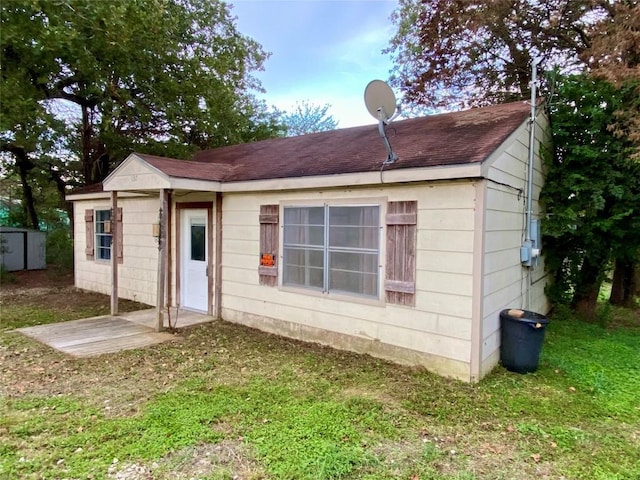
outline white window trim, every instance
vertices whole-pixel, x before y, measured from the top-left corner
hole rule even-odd
[[[98,212],[109,212],[109,218],[108,220],[111,224],[111,232],[113,232],[113,216],[110,208],[94,208],[94,261],[101,263],[110,263],[113,252],[113,233],[104,233],[98,232],[98,224],[104,224],[106,220],[98,221]],[[109,253],[109,258],[102,258],[99,253],[103,251],[108,247],[102,247],[99,239],[102,237],[109,237],[109,245],[108,249]]]
[[[284,292],[300,293],[309,296],[328,298],[356,303],[381,306],[385,306],[384,277],[384,259],[386,258],[385,225],[384,219],[386,214],[387,197],[371,197],[373,198],[337,199],[328,199],[323,201],[311,200],[281,202],[279,216],[281,220],[280,226],[278,288]],[[284,284],[284,230],[285,226],[284,215],[285,208],[300,208],[323,207],[325,211],[325,222],[327,222],[329,207],[357,207],[374,206],[378,208],[378,243],[377,296],[372,296],[335,290],[327,290],[300,285]],[[326,239],[328,235],[328,228],[325,228],[325,244],[322,251],[329,253],[329,247]],[[323,272],[325,272],[325,285],[328,260],[328,255],[324,255],[324,261]]]

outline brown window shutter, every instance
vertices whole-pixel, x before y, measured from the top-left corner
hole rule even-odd
[[[386,270],[385,281],[386,301],[390,303],[411,306],[415,305],[416,269],[417,222],[417,201],[398,201],[388,203],[386,219],[387,231],[386,256]]]
[[[260,226],[260,247],[259,270],[259,277],[260,285],[277,286],[278,282],[277,276],[278,268],[277,262],[278,250],[278,239],[279,233],[278,229],[279,221],[279,205],[261,205],[259,218]]]
[[[94,250],[95,235],[94,228],[94,213],[93,209],[87,209],[84,216],[85,224],[86,243],[85,252],[87,260],[93,260],[95,255]]]
[[[116,216],[116,237],[117,235],[116,242],[117,248],[116,255],[117,263],[122,265],[123,261],[123,223],[122,219],[123,215],[121,207],[118,206]]]

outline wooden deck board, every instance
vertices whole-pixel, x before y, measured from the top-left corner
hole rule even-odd
[[[81,344],[77,344],[61,348],[56,347],[64,352],[77,357],[86,357],[93,356],[125,350],[142,348],[164,342],[175,338],[173,334],[165,333],[151,332],[126,337],[122,337]]]
[[[176,338],[173,334],[162,332],[157,332],[152,328],[155,320],[155,309],[128,313],[120,316],[102,316],[51,324],[16,329],[23,334],[63,352],[76,357],[86,357],[118,352],[122,350],[140,348],[164,342]],[[178,318],[178,327],[213,321],[212,317],[192,312],[180,312]]]

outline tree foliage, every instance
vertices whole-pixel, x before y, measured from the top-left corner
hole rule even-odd
[[[629,84],[620,89],[605,81],[580,75],[560,78],[555,96],[551,99],[550,110],[555,151],[547,166],[547,179],[540,197],[547,213],[543,225],[545,236],[545,260],[555,279],[551,292],[552,300],[571,304],[586,317],[593,316],[600,286],[610,262],[618,260],[637,261],[640,232],[640,163],[632,161],[633,144],[626,138],[618,136],[609,127],[620,107],[635,99],[637,85]]]
[[[321,105],[314,104],[308,101],[296,102],[295,109],[291,112],[283,111],[279,113],[279,120],[286,128],[287,132],[287,136],[295,136],[318,132],[326,131],[335,129],[339,123],[327,112],[332,105],[327,104]]]
[[[591,33],[591,42],[590,47],[583,56],[593,76],[605,79],[615,85],[620,86],[628,82],[638,82],[640,78],[640,3],[636,1],[604,2],[608,12],[608,21],[597,23]],[[626,136],[640,146],[640,100],[623,105],[616,114],[616,120],[613,127],[618,135]],[[640,98],[640,85],[637,90],[637,97]],[[640,147],[635,155],[640,155]]]
[[[100,181],[132,150],[184,158],[196,149],[267,138],[282,133],[274,118],[251,93],[261,88],[251,72],[261,69],[266,56],[259,44],[239,33],[225,2],[208,0],[119,0],[101,1],[79,0],[14,0],[1,5],[1,49],[2,79],[0,89],[3,105],[0,121],[0,147],[23,177],[23,183],[33,182],[33,170],[45,171],[63,190],[66,184],[75,180],[82,184],[92,184]]]
[[[528,95],[532,59],[539,59],[541,71],[551,71],[558,67],[564,73],[581,71],[585,62],[581,59],[589,49],[591,31],[595,24],[608,22],[612,18],[606,2],[595,0],[497,0],[489,2],[474,0],[400,0],[399,6],[392,18],[398,29],[387,50],[392,56],[395,66],[391,82],[404,93],[405,101],[435,108],[482,105],[518,99]]]

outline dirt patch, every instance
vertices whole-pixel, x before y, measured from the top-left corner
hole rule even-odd
[[[116,459],[109,469],[108,478],[118,480],[147,480],[151,478],[158,480],[184,480],[214,476],[214,478],[227,478],[237,480],[255,480],[266,478],[264,473],[256,461],[252,460],[253,456],[248,446],[239,441],[228,440],[215,444],[206,444],[181,450],[148,465],[134,464],[120,465]]]
[[[74,284],[73,272],[61,270],[54,265],[50,265],[46,270],[27,270],[12,272],[9,273],[10,281],[5,281],[0,284],[0,291],[9,291],[24,290],[38,288],[59,288],[71,286]]]

